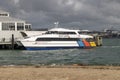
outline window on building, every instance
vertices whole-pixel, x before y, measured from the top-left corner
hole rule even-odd
[[[7,13],[3,14],[0,13],[0,16],[8,16],[8,14]]]
[[[9,30],[15,30],[15,23],[9,23]]]
[[[31,29],[31,25],[27,25],[26,23],[25,28],[25,30],[30,31]]]
[[[24,30],[24,23],[17,23],[17,30]]]
[[[2,23],[2,30],[15,30],[15,23]]]

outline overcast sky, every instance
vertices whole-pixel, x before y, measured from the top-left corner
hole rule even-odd
[[[43,28],[41,27],[48,28],[46,27],[51,28],[54,26],[54,22],[59,21],[60,25],[60,26],[65,27],[76,28],[83,29],[100,30],[105,29],[103,28],[108,28],[112,27],[119,28],[120,26],[120,0],[0,0],[0,8],[7,11],[11,13],[11,15],[17,18],[19,18],[25,20],[33,25],[33,28]]]

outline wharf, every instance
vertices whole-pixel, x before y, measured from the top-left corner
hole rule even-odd
[[[14,46],[14,48],[15,49],[25,49],[22,47],[20,47],[15,43],[17,39],[22,39],[27,36],[32,36],[44,33],[46,31],[0,31],[0,50],[3,49],[7,49],[5,50],[9,49],[7,50],[13,49],[13,47],[11,47]],[[13,38],[12,40],[12,36],[13,34]],[[13,41],[13,45],[14,44],[13,46],[12,44]],[[13,40],[14,38],[14,42]],[[4,35],[3,36],[3,34],[4,34]]]

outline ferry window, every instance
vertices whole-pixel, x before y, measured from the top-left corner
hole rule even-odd
[[[59,34],[77,34],[74,32],[59,32]]]
[[[80,34],[82,34],[82,32],[77,32]]]
[[[46,34],[58,34],[58,32],[56,31],[50,31],[46,32]]]
[[[48,32],[44,33],[46,34],[50,34],[49,30]]]
[[[91,38],[86,38],[86,41],[90,42],[94,40]]]
[[[24,30],[24,23],[17,23],[17,30]]]
[[[77,38],[37,38],[36,41],[77,41],[79,39]]]
[[[15,23],[2,23],[2,30],[15,30]]]
[[[53,31],[50,33],[54,34],[58,34],[58,32],[57,31]]]
[[[90,34],[87,32],[77,32],[80,34]]]
[[[77,34],[74,32],[68,32],[68,34]]]

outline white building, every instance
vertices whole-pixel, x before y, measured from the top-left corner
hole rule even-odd
[[[31,28],[32,27],[31,24],[26,23],[24,20],[21,20],[16,18],[10,17],[10,16],[9,12],[4,11],[0,10],[0,45],[7,44],[11,44],[11,38],[13,33],[14,37],[15,40],[23,38],[27,35],[28,36],[32,36],[41,34],[47,32],[45,31],[32,31]]]
[[[9,12],[4,11],[0,10],[0,45],[3,44],[10,44],[11,42],[11,38],[13,33],[15,39],[22,38],[23,38],[23,34],[22,36],[21,32],[30,31],[31,29],[31,24],[27,24],[24,20],[17,19],[12,17],[11,18]]]
[[[12,31],[27,31],[31,30],[31,24],[25,24],[27,23],[23,20],[18,19],[11,17],[10,17],[9,13],[4,11],[0,10],[0,31],[7,31],[5,30],[9,31],[7,30]]]

